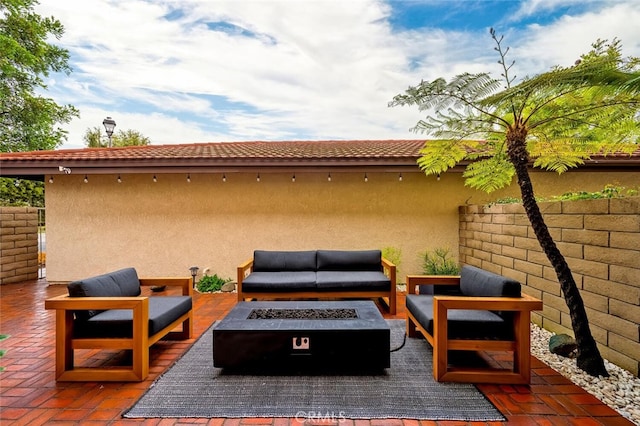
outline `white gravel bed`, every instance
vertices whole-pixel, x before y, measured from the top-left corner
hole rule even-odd
[[[635,424],[640,426],[640,379],[629,372],[605,360],[605,366],[610,375],[609,377],[592,377],[577,367],[575,359],[567,358],[551,353],[548,346],[549,340],[553,333],[531,324],[531,354],[591,394]]]

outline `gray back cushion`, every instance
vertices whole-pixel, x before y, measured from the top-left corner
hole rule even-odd
[[[135,268],[126,268],[105,274],[72,282],[67,285],[69,296],[74,297],[135,297],[141,294],[140,282]],[[76,318],[85,320],[99,313],[101,311],[76,311]]]
[[[274,251],[256,250],[254,253],[253,271],[260,272],[295,271],[316,271],[316,251]]]
[[[507,297],[521,297],[521,286],[519,282],[515,280],[472,266],[466,265],[461,269],[460,288],[461,292],[466,296],[498,297],[502,296]]]
[[[317,257],[317,271],[382,271],[382,267],[381,260],[382,256],[380,250],[343,251],[335,250],[318,250]]]

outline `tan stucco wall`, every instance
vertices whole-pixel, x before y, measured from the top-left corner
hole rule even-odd
[[[489,195],[464,187],[461,173],[445,173],[439,181],[419,173],[404,173],[400,183],[397,173],[368,172],[368,182],[364,182],[364,173],[347,173],[331,172],[332,182],[327,182],[327,173],[296,172],[296,183],[291,182],[291,173],[261,173],[261,182],[256,182],[256,174],[226,173],[227,183],[222,183],[221,174],[192,174],[190,184],[184,175],[158,175],[158,182],[154,183],[151,175],[122,175],[122,183],[117,183],[115,175],[91,175],[87,184],[80,175],[56,175],[54,183],[46,183],[47,235],[47,280],[52,283],[68,281],[128,266],[135,266],[141,276],[162,276],[189,275],[188,267],[196,265],[223,276],[235,277],[235,266],[252,256],[253,249],[299,250],[304,249],[360,249],[394,247],[402,250],[399,281],[403,283],[405,274],[421,272],[419,253],[438,247],[450,247],[457,256],[458,238],[458,205],[480,204],[508,194],[518,195],[515,183],[509,190]],[[570,172],[561,176],[551,173],[533,173],[538,196],[546,196],[576,190],[598,190],[608,183],[632,186],[639,185],[637,173],[602,173]]]

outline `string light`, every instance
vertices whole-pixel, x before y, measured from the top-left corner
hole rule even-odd
[[[54,181],[53,175],[52,177],[51,175],[48,181],[51,185]]]
[[[295,174],[293,174],[292,178],[292,182],[295,182],[296,180]]]
[[[117,180],[118,183],[122,183],[122,180],[120,175],[118,175]]]
[[[85,182],[83,183],[88,183],[89,179],[88,181],[88,177],[89,176],[85,175],[83,181]]]
[[[368,177],[366,172],[364,176],[364,181],[367,182],[368,182]]]
[[[222,179],[223,182],[226,182],[226,176],[227,175],[223,174]]]
[[[257,174],[257,176],[256,181],[259,182],[260,182],[260,174]]]
[[[186,179],[189,184],[191,181],[190,173],[189,175],[188,173]]]
[[[331,174],[329,172],[327,179],[328,182],[331,182],[332,180]]]
[[[153,182],[156,183],[157,182],[157,178],[155,174],[153,177]]]
[[[438,173],[437,176],[437,181],[440,181],[440,173]]]
[[[398,179],[400,183],[401,181],[402,183],[403,179],[402,173],[400,173]]]

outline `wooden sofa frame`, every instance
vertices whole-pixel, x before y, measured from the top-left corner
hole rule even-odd
[[[149,337],[149,296],[127,297],[73,297],[64,295],[45,300],[45,309],[56,309],[56,381],[143,381],[149,374],[149,347],[161,339],[166,338],[176,340],[192,339],[193,333],[193,309],[153,335]],[[133,311],[133,333],[131,338],[74,338],[74,310],[95,310],[128,309]],[[99,349],[132,350],[132,365],[128,367],[92,367],[74,368],[74,353],[75,349]],[[192,277],[178,278],[139,278],[140,286],[181,286],[183,296],[192,296]],[[182,331],[172,331],[181,324]]]
[[[433,335],[420,325],[416,318],[407,310],[407,336],[418,337],[418,330],[433,347],[433,373],[435,380],[453,382],[511,384],[528,384],[530,380],[530,313],[534,310],[541,310],[543,306],[542,301],[523,293],[520,297],[482,297],[433,295]],[[447,312],[451,309],[509,311],[513,312],[513,340],[480,340],[448,339]],[[448,350],[477,351],[513,351],[513,369],[449,366]],[[407,287],[407,294],[415,294],[417,285],[433,285],[454,286],[460,283],[460,276],[408,275],[406,279]]]
[[[383,301],[390,314],[396,314],[396,266],[391,262],[383,257],[381,260],[384,274],[388,276],[391,282],[391,291],[307,291],[275,292],[271,293],[263,292],[247,292],[243,290],[242,285],[243,280],[253,269],[253,259],[248,260],[237,267],[237,287],[238,301],[244,301],[253,299],[258,300],[295,299],[305,299],[316,298],[320,299],[341,298],[349,299],[378,298]]]

